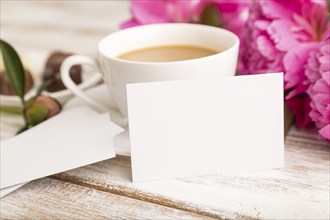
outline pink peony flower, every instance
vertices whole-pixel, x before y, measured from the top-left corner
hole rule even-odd
[[[313,122],[315,122],[316,127],[320,129],[319,133],[328,140],[330,141],[330,35],[321,43],[317,51],[312,52],[310,56],[305,70],[305,75],[308,77],[305,83],[308,88],[307,92],[311,99],[310,108],[311,106],[311,111],[309,115]]]
[[[287,93],[286,102],[295,114],[298,126],[307,126],[311,121],[308,115],[310,108],[308,95],[306,94],[307,86],[303,83],[306,79],[304,72],[304,67],[307,62],[310,53],[318,48],[319,41],[323,39],[329,29],[330,24],[327,18],[327,14],[326,1],[322,0],[280,0],[276,1],[270,0],[259,0],[253,2],[250,8],[250,14],[246,26],[246,31],[244,35],[243,50],[239,69],[242,74],[258,74],[270,72],[284,72],[285,88]]]
[[[250,0],[151,0],[131,0],[131,7],[132,19],[121,24],[121,28],[125,28],[147,24],[160,23],[187,22],[202,23],[202,16],[204,12],[209,13],[215,13],[219,18],[218,26],[229,30],[235,33],[240,37],[243,29],[244,23],[247,18],[248,8]],[[211,7],[215,10],[206,11],[207,7]]]
[[[131,0],[131,8],[132,18],[128,21],[121,24],[121,28],[125,28],[142,25],[148,24],[159,23],[186,22],[190,22],[192,18],[192,14],[194,9],[199,2],[193,1],[171,0]]]

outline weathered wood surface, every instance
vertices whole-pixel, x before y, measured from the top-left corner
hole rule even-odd
[[[45,178],[29,183],[1,200],[1,219],[138,219],[156,219],[200,219],[205,217],[196,214],[187,212],[137,200],[113,194],[92,188],[82,186],[49,178]]]
[[[1,200],[1,219],[37,219],[52,218],[59,219],[132,218],[164,219],[173,218],[204,218],[209,217],[241,219],[329,219],[329,208],[330,150],[329,143],[319,139],[314,132],[304,132],[292,127],[286,140],[285,159],[286,165],[284,169],[259,171],[226,175],[214,175],[139,183],[131,183],[130,158],[121,157],[84,167],[32,182]],[[119,22],[128,18],[128,2],[122,1],[1,1],[1,38],[13,43],[17,49],[27,55],[38,53],[45,54],[54,49],[58,49],[91,55],[96,55],[96,43],[105,35],[117,29]],[[1,115],[1,138],[11,136],[14,130],[9,128],[11,119]],[[22,122],[14,120],[17,126]]]
[[[1,0],[1,37],[17,46],[19,50],[28,53],[37,51],[48,51],[60,49],[85,54],[96,55],[96,46],[98,41],[108,34],[119,28],[119,23],[129,18],[128,1],[104,1],[100,0],[92,1],[32,1]]]
[[[304,134],[293,129],[286,141],[285,161],[286,165],[284,169],[260,171],[225,175],[213,175],[140,183],[131,183],[130,159],[125,157],[110,160],[56,175],[52,178],[63,180],[101,190],[175,208],[197,213],[208,216],[233,219],[243,217],[267,219],[329,219],[329,147],[328,143],[317,139],[316,136],[307,138]]]
[[[183,218],[189,216],[185,213],[169,210],[175,209],[197,214],[208,217],[239,219],[329,219],[329,146],[327,142],[320,140],[314,135],[302,133],[292,128],[286,141],[286,165],[285,169],[259,171],[226,175],[213,175],[139,183],[131,183],[130,159],[126,157],[120,157],[52,176],[44,180],[32,182],[1,200],[1,217],[7,218],[22,218],[32,216],[41,218],[48,213],[52,217],[61,218],[67,216],[85,218],[85,212],[95,217],[109,209],[108,199],[112,197],[125,212],[116,212],[110,217],[122,218],[129,218],[128,212],[133,208],[133,213],[142,218],[170,218],[170,214],[177,213],[172,218]],[[167,211],[159,209],[160,213],[152,217],[150,213],[145,211],[150,203],[170,207]],[[141,206],[129,206],[125,204],[131,201],[141,202]],[[77,195],[85,198],[83,202],[77,204]],[[66,206],[62,210],[53,204]],[[119,195],[122,200],[116,198],[115,195]],[[92,206],[87,211],[85,206]],[[90,190],[96,193],[89,195]],[[44,202],[40,203],[44,196]]]

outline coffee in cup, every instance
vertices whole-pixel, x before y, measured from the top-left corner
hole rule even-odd
[[[142,62],[169,62],[187,60],[205,57],[208,56],[213,55],[220,52],[214,50],[202,47],[190,45],[167,45],[165,46],[159,46],[139,49],[132,51],[127,52],[118,56],[119,59]]]

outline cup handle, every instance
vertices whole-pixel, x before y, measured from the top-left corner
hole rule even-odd
[[[106,104],[89,96],[81,89],[74,83],[70,75],[70,70],[72,66],[79,65],[89,65],[94,69],[97,74],[94,75],[92,80],[100,82],[103,80],[103,76],[95,59],[86,56],[78,55],[73,55],[66,58],[61,65],[60,71],[61,79],[64,85],[75,95],[79,97],[98,111],[101,112],[110,112],[111,118],[114,122],[123,127],[127,127],[127,120],[123,116],[117,109],[112,106]]]

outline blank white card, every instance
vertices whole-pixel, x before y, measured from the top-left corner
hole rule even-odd
[[[132,170],[133,182],[189,176],[263,169],[278,168],[283,167],[284,163],[283,99],[283,73],[270,74],[187,80],[131,84],[127,85],[128,110],[130,135]]]
[[[19,187],[15,185],[37,179],[46,176],[69,170],[97,162],[115,157],[115,151],[113,143],[113,137],[123,130],[112,123],[109,119],[109,114],[104,114],[100,115],[86,107],[79,107],[64,111],[57,115],[30,129],[8,140],[1,142],[1,158],[0,162],[1,174],[0,184],[1,192],[1,196]],[[11,186],[15,186],[12,188],[7,188]]]

